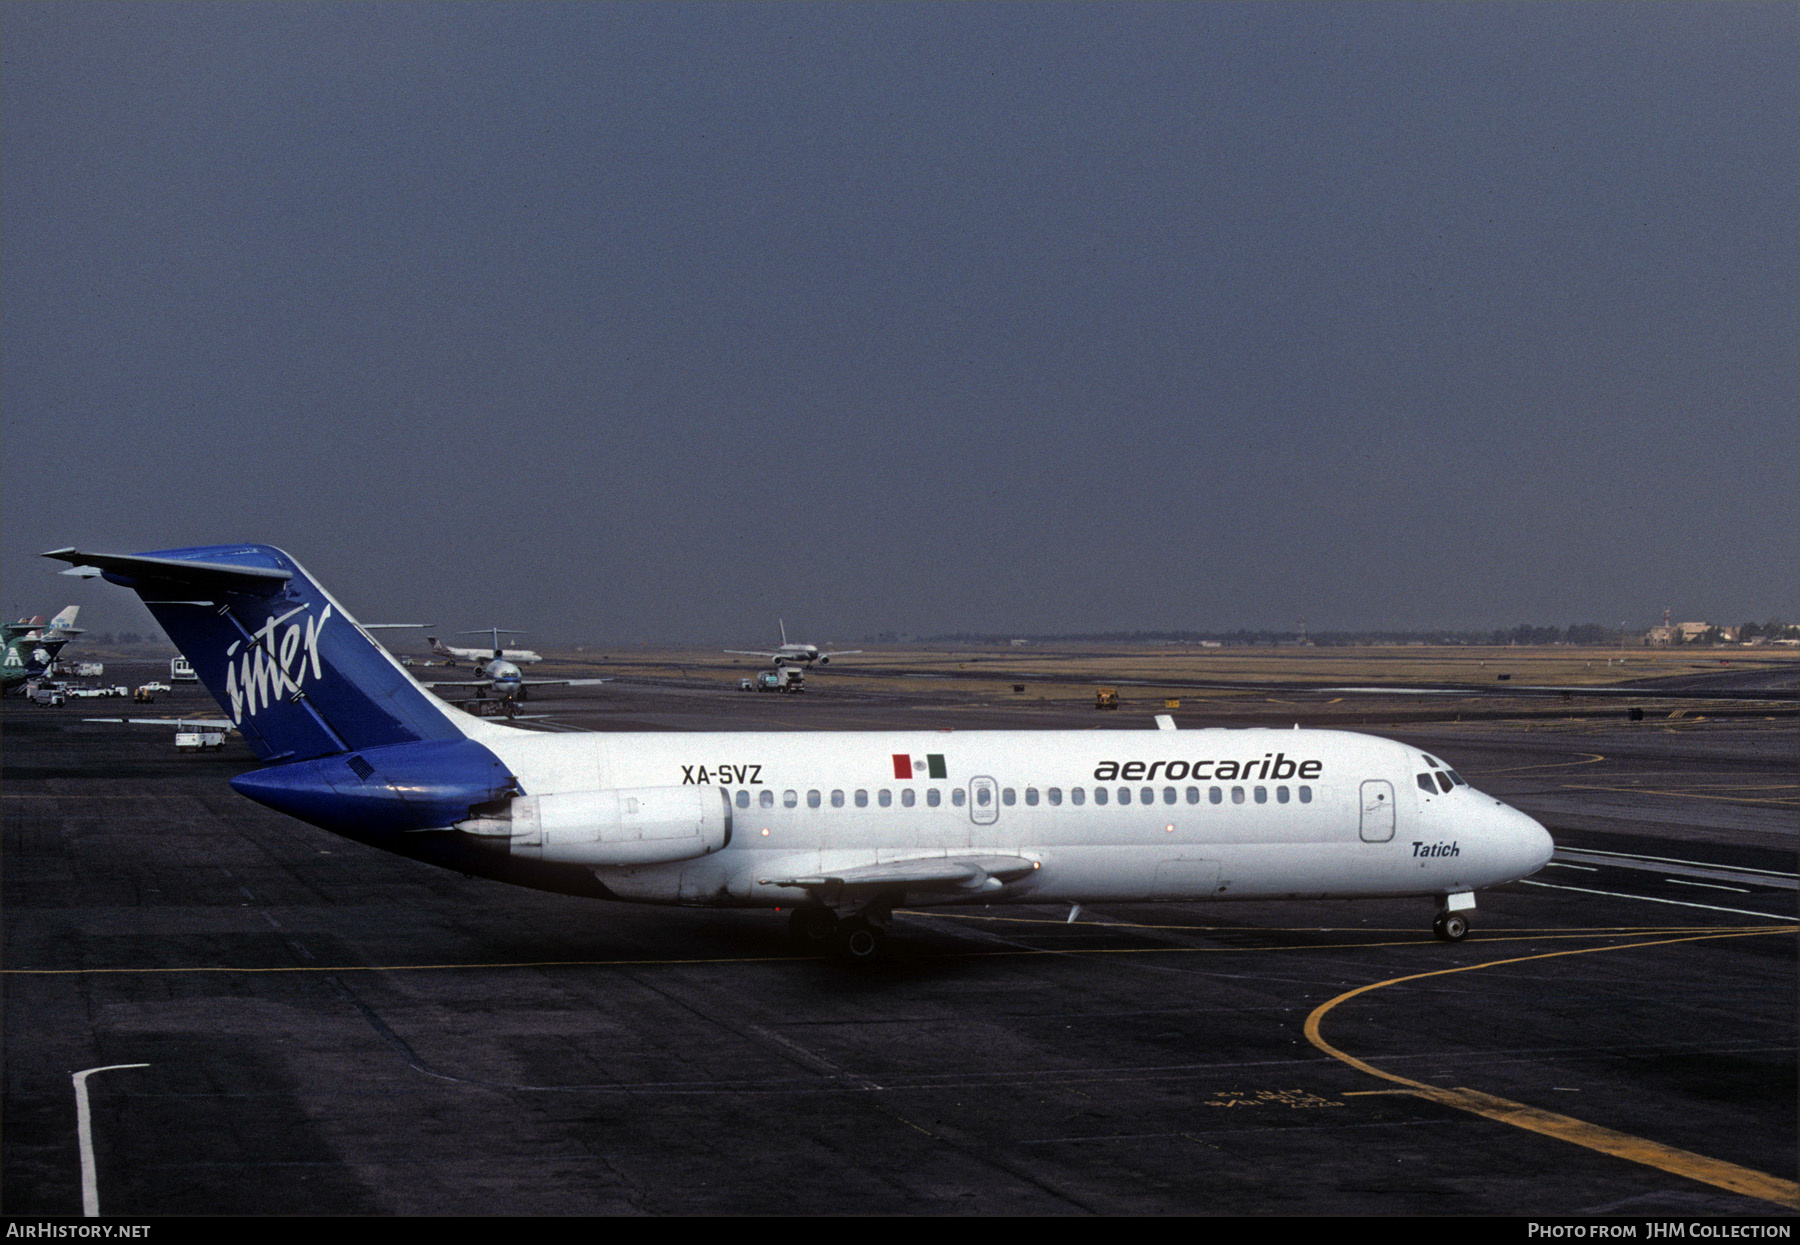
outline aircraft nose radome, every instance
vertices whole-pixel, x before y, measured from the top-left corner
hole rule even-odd
[[[1518,877],[1524,877],[1537,872],[1550,862],[1555,850],[1554,840],[1544,826],[1531,816],[1505,805],[1509,823],[1508,828],[1517,845],[1519,868]]]

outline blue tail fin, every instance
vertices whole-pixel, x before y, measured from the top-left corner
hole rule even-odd
[[[135,590],[261,760],[271,763],[296,761],[394,744],[464,737],[447,708],[421,688],[289,555],[271,546],[248,544],[175,549],[132,555],[88,554],[70,548],[45,554]]]

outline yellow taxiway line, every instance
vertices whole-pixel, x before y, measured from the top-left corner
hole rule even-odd
[[[1408,975],[1357,987],[1322,1004],[1309,1015],[1303,1029],[1309,1041],[1321,1051],[1372,1076],[1404,1086],[1402,1091],[1372,1091],[1405,1093],[1741,1194],[1790,1207],[1800,1207],[1800,1184],[1751,1169],[1466,1088],[1445,1088],[1426,1084],[1379,1069],[1332,1046],[1321,1036],[1320,1025],[1325,1015],[1340,1004],[1365,993],[1385,987],[1433,977],[1564,956],[1634,949],[1716,938],[1800,932],[1800,927],[1787,926],[1730,933],[1713,933],[1608,946],[1564,950]]]

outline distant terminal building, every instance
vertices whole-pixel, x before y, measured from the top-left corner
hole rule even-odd
[[[1665,623],[1650,629],[1645,635],[1645,643],[1652,647],[1667,647],[1675,645],[1705,642],[1717,642],[1736,643],[1739,628],[1733,627],[1720,627],[1703,620],[1677,623]]]

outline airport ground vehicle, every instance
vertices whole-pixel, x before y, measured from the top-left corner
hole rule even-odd
[[[174,739],[175,746],[178,751],[203,751],[223,748],[225,736],[222,730],[200,728],[189,730],[178,730]]]
[[[28,696],[33,704],[49,707],[62,706],[67,700],[62,689],[51,686],[33,688]]]
[[[742,690],[753,690],[761,692],[776,692],[799,693],[804,691],[804,671],[794,667],[784,666],[759,672],[750,678],[741,679],[739,685]]]
[[[1439,937],[1462,938],[1477,889],[1526,877],[1550,861],[1554,844],[1537,821],[1472,788],[1441,760],[1395,741],[1343,731],[1197,730],[1098,731],[539,733],[462,712],[434,698],[283,550],[252,543],[115,555],[64,549],[45,555],[138,592],[265,767],[230,780],[241,795],[356,841],[472,874],[563,893],[646,903],[793,909],[793,934],[858,960],[875,957],[897,905],[1418,896],[1435,904]]]

